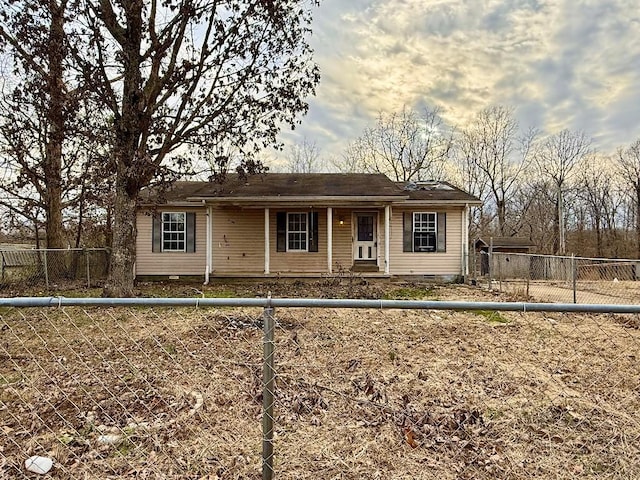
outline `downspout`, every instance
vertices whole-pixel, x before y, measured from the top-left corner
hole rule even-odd
[[[333,211],[332,207],[327,207],[327,271],[330,276],[332,273],[332,269],[333,247]]]
[[[264,275],[270,275],[270,231],[270,209],[265,206],[264,213]]]
[[[469,211],[469,205],[467,202],[463,210],[462,224],[462,228],[463,236],[462,234],[461,263],[461,270],[463,283],[465,281],[468,275],[468,258],[469,236],[469,223],[468,219]]]
[[[211,213],[212,215],[211,207],[207,205],[206,218],[206,242],[205,261],[206,265],[205,270],[205,278],[204,285],[209,285],[211,266],[211,249],[212,237],[211,232],[212,224]],[[202,200],[203,205],[206,206],[206,201]]]

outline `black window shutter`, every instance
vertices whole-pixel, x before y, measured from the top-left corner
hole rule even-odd
[[[310,235],[308,251],[311,252],[318,252],[318,219],[319,217],[318,212],[311,212],[308,214],[309,230]]]
[[[286,212],[276,212],[277,235],[276,248],[277,252],[286,252],[286,225],[287,217]]]
[[[152,215],[152,252],[162,252],[162,213],[157,213]]]
[[[403,221],[403,252],[413,252],[413,216],[412,212],[404,212]]]
[[[446,213],[440,211],[437,215],[437,245],[436,252],[446,252]]]
[[[191,253],[196,252],[196,216],[195,212],[186,212],[186,252]]]

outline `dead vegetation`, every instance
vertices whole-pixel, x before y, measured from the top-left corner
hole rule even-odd
[[[636,318],[606,315],[482,313],[389,310],[279,309],[276,339],[277,368],[275,466],[277,479],[341,478],[345,479],[634,478],[640,477],[640,383],[637,354],[640,341]],[[23,461],[33,454],[55,459],[50,479],[101,478],[260,479],[262,342],[260,309],[58,308],[0,311],[0,478],[28,478]],[[224,292],[253,297],[268,288],[276,296],[312,295],[324,285],[306,283],[295,288],[270,285],[214,286],[206,295]],[[480,291],[464,287],[436,287],[425,290],[424,298],[488,300]],[[400,295],[418,297],[421,290],[416,285],[360,284],[362,295]],[[341,296],[339,292],[324,291],[327,296]]]

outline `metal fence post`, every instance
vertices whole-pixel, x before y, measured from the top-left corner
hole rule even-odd
[[[577,302],[577,269],[576,265],[575,254],[572,253],[571,258],[572,283],[573,295],[573,303],[576,304]]]
[[[488,254],[488,268],[489,286],[489,290],[493,290],[493,284],[492,286],[493,280],[493,237],[491,237],[490,240],[490,244]]]
[[[87,287],[91,289],[90,274],[90,270],[89,255],[89,251],[85,249],[84,251],[85,255],[86,270],[87,280]]]
[[[530,285],[532,278],[532,265],[531,263],[532,257],[527,257],[527,261],[526,264],[527,268],[526,279],[526,296],[528,300],[530,293]]]
[[[274,408],[275,370],[274,372],[274,315],[275,309],[269,306],[263,310],[263,329],[264,333],[263,350],[263,418],[262,422],[263,432],[262,461],[262,476],[263,480],[272,480],[274,472],[273,467],[273,429],[274,418],[273,414]]]
[[[470,269],[472,276],[472,280],[471,284],[473,285],[477,285],[478,281],[477,268],[477,261],[476,257],[475,244],[470,250],[470,258],[471,256],[470,265]]]
[[[47,290],[49,289],[49,281],[48,268],[47,253],[47,249],[44,249],[43,252],[44,253],[43,258],[43,262],[45,278],[45,282]]]

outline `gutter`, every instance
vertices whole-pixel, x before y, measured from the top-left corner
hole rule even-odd
[[[381,202],[398,201],[402,201],[410,197],[407,196],[396,195],[380,196],[311,196],[297,195],[299,196],[262,196],[240,197],[217,197],[213,196],[203,197],[187,197],[186,200],[191,201],[217,203],[230,203],[245,202],[253,204],[258,203],[262,205],[267,202],[274,203],[294,202],[299,203],[303,203],[315,202],[319,203],[334,202],[340,203],[349,202],[372,202],[376,201]]]

